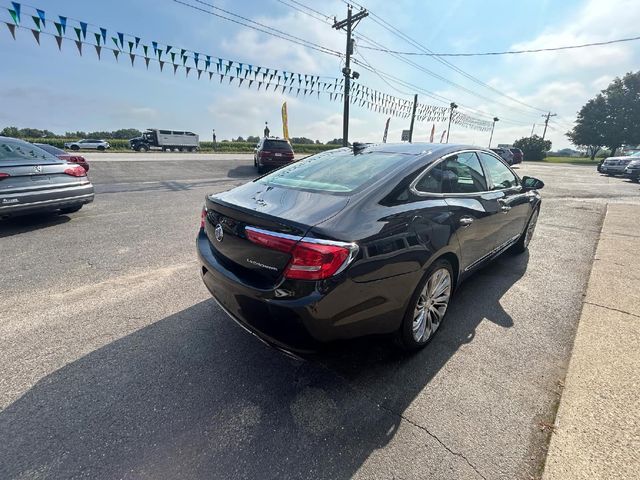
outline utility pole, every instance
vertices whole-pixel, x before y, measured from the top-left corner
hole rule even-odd
[[[492,126],[490,138],[488,148],[492,147],[491,146],[492,139],[496,122],[500,121],[498,117],[494,117]]]
[[[352,12],[352,6],[348,4],[347,19],[340,21],[334,21],[333,29],[342,29],[346,27],[347,38],[346,43],[346,50],[345,67],[341,70],[345,78],[344,87],[343,131],[343,147],[348,146],[349,109],[349,98],[350,80],[359,78],[358,72],[351,72],[350,66],[351,56],[353,52],[354,41],[352,37],[352,31],[360,20],[368,16],[368,12],[364,9],[354,15]]]
[[[532,127],[532,128],[530,136],[531,138],[533,135],[536,124],[534,123]]]
[[[544,114],[541,116],[545,117],[545,125],[543,133],[542,140],[544,140],[546,135],[547,128],[550,117],[557,116],[557,114],[551,114],[551,112],[549,112],[549,113],[545,115]]]
[[[409,143],[412,143],[412,138],[414,127],[415,116],[416,112],[418,99],[418,95],[416,94],[415,93],[412,111],[412,115],[411,119],[409,135]]]
[[[450,112],[446,137],[446,143],[450,142],[449,141],[449,137],[453,113],[456,108],[458,108],[458,106],[455,102],[451,102],[450,105]]]

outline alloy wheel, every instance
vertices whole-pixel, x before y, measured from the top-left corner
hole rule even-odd
[[[435,332],[439,327],[446,312],[451,294],[452,281],[450,272],[445,268],[439,268],[433,272],[427,281],[417,301],[413,317],[412,331],[414,340],[419,343],[425,343]]]

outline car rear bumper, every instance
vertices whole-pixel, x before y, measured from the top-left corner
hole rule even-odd
[[[5,193],[0,191],[0,217],[6,217],[29,214],[39,212],[53,211],[85,204],[90,203],[94,200],[94,189],[91,183],[75,186],[62,188],[15,193]]]
[[[281,166],[286,165],[293,162],[294,158],[278,157],[260,157],[259,162],[262,165],[268,167],[277,167]]]
[[[408,301],[407,284],[412,285],[415,279],[404,275],[365,284],[355,284],[347,278],[334,282],[304,282],[308,288],[299,289],[295,295],[290,295],[295,288],[285,282],[275,288],[262,290],[248,286],[217,260],[207,236],[201,228],[197,241],[197,247],[203,282],[218,303],[236,322],[266,343],[283,350],[301,353],[317,351],[322,344],[333,340],[352,338],[372,334],[393,332],[399,328]]]
[[[625,177],[630,178],[639,178],[640,176],[640,169],[626,169],[624,173]]]

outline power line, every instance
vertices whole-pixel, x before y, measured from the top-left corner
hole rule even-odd
[[[426,73],[431,76],[462,90],[485,101],[492,103],[496,103],[513,111],[515,107],[500,103],[487,97],[483,96],[456,83],[426,68],[399,55],[391,54],[396,59]],[[319,21],[326,23],[324,19],[328,18],[329,16],[317,10],[312,9],[299,1],[293,0],[288,0],[309,9],[313,11],[323,18],[323,19],[318,18],[282,0],[277,0],[284,4]],[[376,45],[384,49],[384,45],[363,34],[356,34],[353,36],[373,45]],[[364,67],[379,76],[377,70],[364,58],[361,52],[359,54],[363,59]],[[449,104],[452,100],[436,96],[431,92],[424,91],[427,96],[443,102]],[[505,119],[505,123],[522,124],[528,124],[529,122],[521,122]],[[493,118],[493,115],[483,114],[488,118]],[[386,84],[392,86],[382,77],[380,77]],[[395,90],[399,92],[395,87],[391,87]],[[531,113],[526,114],[531,116]]]
[[[439,57],[432,57],[437,61],[459,73],[469,79],[482,86],[491,90],[496,93],[524,106],[544,113],[546,110],[530,105],[503,92],[487,84],[453,64]],[[418,48],[424,52],[431,53],[435,53],[400,30],[389,23],[381,17],[370,11],[372,18],[372,20],[396,36]],[[363,7],[354,1],[353,4]],[[350,3],[346,0],[341,0],[345,3]]]
[[[456,53],[415,52],[400,51],[374,47],[369,47],[363,46],[363,48],[389,53],[393,53],[401,55],[426,56],[433,57],[463,57],[486,56],[512,55],[545,52],[550,52],[598,46],[608,45],[617,43],[635,41],[640,40],[640,36],[617,39],[608,41],[594,42],[582,44],[556,47],[533,49],[515,50],[491,52]]]
[[[311,17],[329,24],[331,24],[331,17],[324,14],[302,3],[295,0],[289,0],[286,2],[282,0],[277,0],[278,2],[288,6],[302,13]],[[302,10],[302,9],[288,3],[289,2],[297,5],[307,10]],[[307,12],[310,11],[321,17],[319,18]]]
[[[242,16],[228,12],[228,14],[242,19],[259,26],[259,27],[228,17],[180,0],[173,0],[174,2],[204,13],[227,20],[232,22],[264,33],[323,53],[342,58],[343,54],[339,52],[307,40],[303,39],[266,25],[254,21]],[[227,11],[206,3],[199,0],[194,0],[197,2],[215,9],[226,13]]]

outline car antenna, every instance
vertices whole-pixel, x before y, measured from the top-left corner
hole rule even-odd
[[[371,143],[355,142],[353,142],[352,147],[354,155],[356,155],[362,152],[367,146],[371,145]]]

